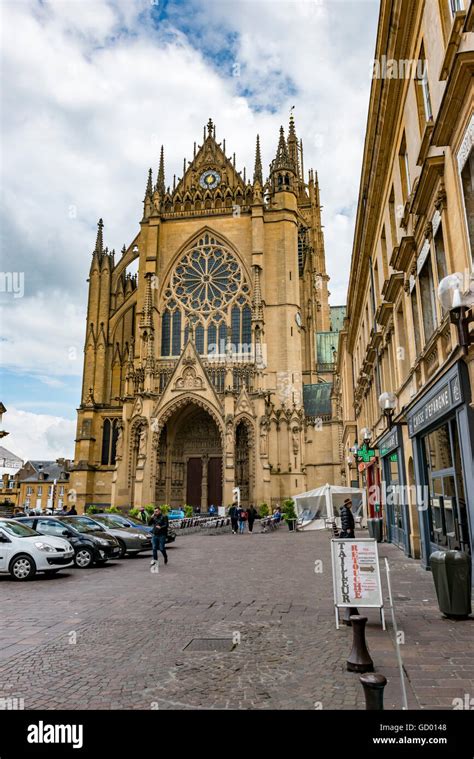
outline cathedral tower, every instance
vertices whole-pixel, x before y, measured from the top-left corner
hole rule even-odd
[[[166,185],[164,148],[161,152],[155,183],[152,168],[148,172],[139,233],[117,261],[104,245],[105,226],[100,219],[91,263],[82,396],[79,410],[73,483],[80,510],[91,504],[124,506],[167,503],[174,507],[186,503],[205,511],[210,504],[229,505],[234,487],[240,487],[242,503],[273,505],[292,495],[324,483],[340,481],[339,420],[331,407],[332,369],[318,370],[315,334],[331,329],[318,182],[312,169],[305,181],[302,144],[291,116],[287,135],[281,126],[268,176],[264,179],[260,141],[257,135],[253,181],[236,169],[235,154],[230,160],[210,118],[205,127],[201,146],[195,146],[192,161],[184,162],[182,177]],[[136,260],[139,272],[132,276],[128,270]]]

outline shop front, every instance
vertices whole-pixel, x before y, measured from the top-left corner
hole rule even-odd
[[[430,553],[441,549],[458,549],[473,555],[474,497],[474,413],[470,406],[470,390],[467,369],[463,362],[458,362],[428,391],[417,402],[407,413],[408,431],[413,444],[415,469],[417,510],[419,515],[423,565],[428,568]]]
[[[410,523],[409,519],[408,498],[405,477],[405,470],[403,456],[403,439],[400,425],[395,425],[377,441],[382,474],[380,498],[385,516],[386,539],[403,550],[407,556],[410,555],[409,527]]]

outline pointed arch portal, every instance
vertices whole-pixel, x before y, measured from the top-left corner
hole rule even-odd
[[[173,508],[181,507],[185,503],[205,512],[210,505],[220,506],[223,502],[222,435],[213,417],[202,407],[191,402],[177,409],[167,420],[161,432],[157,450],[155,494],[155,500],[157,504],[167,503]]]

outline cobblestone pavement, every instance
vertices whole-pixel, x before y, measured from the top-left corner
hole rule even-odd
[[[292,534],[283,526],[276,533],[235,536],[229,534],[180,536],[169,552],[170,563],[153,575],[148,554],[90,570],[73,570],[48,579],[40,577],[29,583],[18,584],[3,575],[0,579],[0,697],[24,698],[25,709],[149,709],[364,709],[363,694],[357,675],[344,670],[352,638],[351,628],[335,629],[330,562],[330,538],[328,532]],[[442,619],[436,603],[431,575],[392,545],[380,545],[380,557],[389,557],[398,625],[405,637],[402,653],[407,673],[406,681],[410,708],[453,708],[453,699],[474,696],[474,620],[455,623]],[[368,610],[367,639],[376,670],[387,676],[386,709],[401,708],[401,690],[390,615],[387,608],[387,631],[382,631],[376,610]],[[314,560],[323,560],[323,573],[314,573]]]

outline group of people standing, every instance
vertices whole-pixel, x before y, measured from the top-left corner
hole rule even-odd
[[[253,527],[255,520],[257,517],[257,510],[252,504],[247,508],[241,507],[235,504],[229,508],[229,515],[231,519],[232,534],[243,534],[245,531],[245,526],[247,523],[249,533],[253,533]]]

